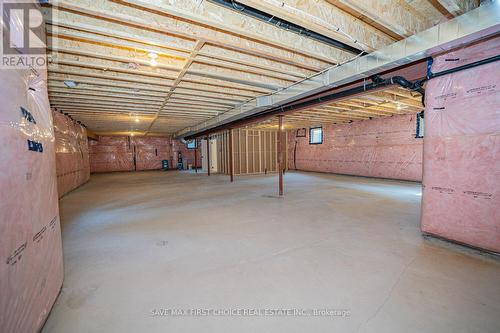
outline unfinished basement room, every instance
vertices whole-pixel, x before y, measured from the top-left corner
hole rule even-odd
[[[0,85],[0,333],[175,333],[267,332],[500,333],[500,0],[0,0],[2,25]]]

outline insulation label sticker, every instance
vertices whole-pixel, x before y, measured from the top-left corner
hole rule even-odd
[[[31,140],[28,139],[27,142],[28,146],[28,150],[42,153],[43,151],[43,147],[42,143]]]
[[[21,260],[22,256],[22,252],[26,249],[27,245],[27,242],[26,242],[21,245],[7,258],[6,263],[9,265],[14,265]]]
[[[49,226],[51,229],[55,229],[56,226],[57,216],[53,216],[55,217],[50,221]]]
[[[40,242],[44,237],[44,235],[48,228],[52,229],[50,230],[55,230],[57,218],[57,216],[55,216],[48,224],[42,227],[42,229],[33,236],[33,243],[40,243]]]
[[[42,229],[33,236],[33,242],[38,243],[43,239],[43,235],[45,232],[47,228],[45,225]]]
[[[36,122],[34,118],[30,112],[28,110],[21,106],[20,109],[22,117],[28,121],[34,124],[36,124]]]
[[[434,186],[430,188],[433,190],[435,190],[441,192],[439,193],[444,193],[451,194],[455,192],[455,190],[451,188],[438,187]]]
[[[492,193],[479,192],[475,191],[464,191],[463,193],[467,195],[469,195],[475,198],[490,200],[492,200],[491,199],[493,195]]]
[[[451,92],[446,94],[436,96],[435,99],[436,100],[442,100],[453,99],[457,97],[457,93],[455,92]]]
[[[496,91],[496,85],[494,84],[489,84],[491,85],[487,85],[470,89],[466,91],[466,96],[469,97],[471,96],[484,94],[493,93]]]

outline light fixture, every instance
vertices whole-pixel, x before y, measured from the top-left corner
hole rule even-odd
[[[65,80],[64,83],[68,88],[76,88],[78,84],[79,83],[77,83],[74,81],[69,80]]]
[[[130,136],[134,136],[134,133],[132,132],[131,131]]]
[[[397,110],[401,110],[402,108],[400,104],[398,103],[396,108]]]
[[[137,123],[140,121],[138,117],[136,117],[135,120],[136,124]]]
[[[157,66],[158,63],[156,59],[158,58],[158,55],[156,53],[152,52],[148,53],[148,55],[150,59],[150,65],[154,67]]]

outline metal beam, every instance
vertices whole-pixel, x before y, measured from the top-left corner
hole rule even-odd
[[[210,176],[210,137],[208,136],[206,137],[207,147],[207,175]]]
[[[408,66],[423,60],[428,57],[496,35],[500,30],[500,5],[498,1],[484,5],[461,16],[436,26],[386,47],[342,65],[333,67],[321,73],[268,96],[259,97],[236,107],[221,115],[176,133],[176,137],[184,137],[199,134],[220,126],[230,124],[234,122],[270,109],[316,94],[353,83],[360,80],[404,66]]]

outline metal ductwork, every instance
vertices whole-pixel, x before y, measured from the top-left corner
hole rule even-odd
[[[465,65],[456,67],[452,69],[436,73],[430,73],[426,78],[412,82],[401,76],[393,76],[385,79],[376,75],[370,78],[370,82],[349,89],[323,96],[271,109],[262,111],[258,113],[248,116],[238,121],[239,122],[255,119],[256,118],[272,116],[316,106],[323,103],[336,100],[386,87],[393,85],[397,85],[412,91],[418,91],[422,96],[422,104],[424,104],[425,91],[423,87],[423,83],[431,79],[475,67],[495,62],[500,60],[500,55],[489,58]],[[220,125],[208,131],[199,133],[201,135],[205,135],[210,131],[224,130],[226,125]],[[185,137],[188,139],[193,139],[195,135]],[[422,116],[424,111],[421,111]]]
[[[368,80],[378,74],[423,60],[437,54],[500,34],[500,1],[495,1],[479,7],[460,16],[371,53],[344,64],[333,67],[272,94],[255,98],[209,120],[176,133],[177,137],[191,137],[203,132],[244,119],[300,99],[320,93],[361,80]]]

